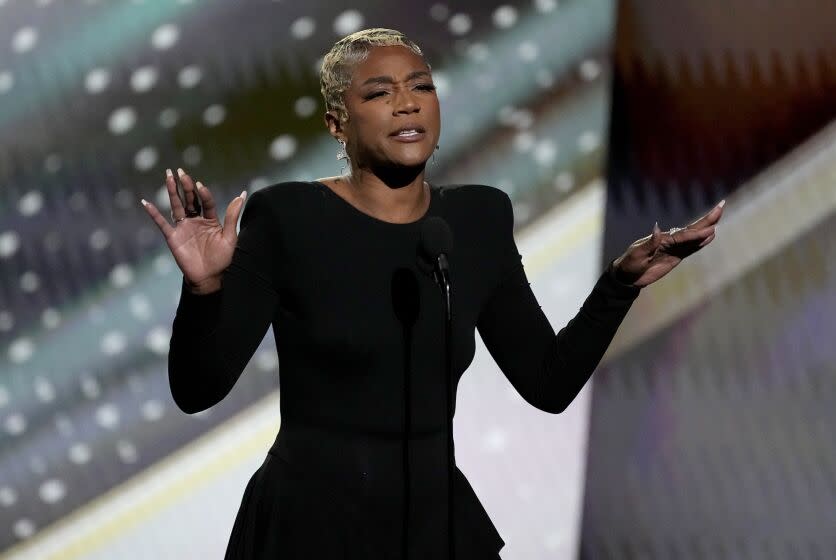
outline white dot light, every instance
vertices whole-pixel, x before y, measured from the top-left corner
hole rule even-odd
[[[317,108],[317,101],[313,97],[307,96],[303,96],[296,100],[294,104],[294,110],[297,115],[302,118],[307,118],[314,114]]]
[[[6,417],[4,421],[4,428],[9,435],[18,435],[24,432],[26,428],[26,419],[20,412],[14,412]]]
[[[153,88],[157,81],[158,77],[158,71],[153,66],[145,66],[139,68],[133,72],[130,79],[130,83],[133,90],[138,93],[143,93]]]
[[[558,151],[557,147],[553,141],[547,139],[540,141],[534,149],[533,156],[534,160],[541,166],[546,166],[551,165],[554,161]]]
[[[38,38],[38,33],[36,29],[30,26],[26,26],[15,32],[12,38],[12,48],[15,53],[23,53],[29,51],[37,44]]]
[[[202,79],[202,71],[199,66],[194,65],[190,65],[181,69],[178,75],[178,84],[183,88],[187,89],[195,87]]]
[[[39,497],[46,503],[53,504],[62,500],[66,494],[66,486],[61,480],[53,478],[45,481],[39,486]]]
[[[40,277],[36,273],[31,271],[28,271],[21,275],[20,280],[20,286],[22,291],[26,293],[32,293],[36,291],[40,286]]]
[[[132,283],[134,278],[133,270],[131,266],[125,263],[120,263],[113,267],[110,273],[110,280],[115,287],[123,287]]]
[[[89,239],[89,245],[94,250],[99,251],[104,249],[110,245],[110,234],[103,228],[98,228],[91,233]]]
[[[30,519],[26,518],[21,518],[14,523],[13,527],[13,531],[16,537],[21,539],[25,539],[33,535],[36,529],[35,525]]]
[[[38,191],[33,190],[25,194],[19,199],[18,206],[18,211],[24,216],[31,216],[40,211],[43,206],[43,195]]]
[[[155,29],[151,38],[151,43],[154,48],[158,50],[166,50],[171,48],[177,43],[180,34],[178,26],[168,23],[170,24],[164,24]]]
[[[314,33],[316,25],[314,20],[310,17],[305,16],[298,19],[293,22],[290,27],[290,31],[292,36],[297,39],[304,39],[309,37]]]
[[[579,72],[581,76],[584,80],[589,81],[593,80],[600,75],[601,71],[601,67],[597,60],[589,59],[582,62],[579,67]]]
[[[164,405],[159,399],[149,399],[143,403],[141,410],[141,414],[146,421],[152,422],[160,419],[164,414]]]
[[[598,148],[600,144],[600,140],[598,134],[593,131],[587,131],[582,133],[578,139],[578,145],[581,150],[582,151],[587,153],[593,151]]]
[[[555,189],[559,192],[564,193],[568,192],[574,185],[574,178],[572,174],[564,171],[557,175],[554,181],[554,185]]]
[[[138,453],[134,444],[127,440],[119,440],[117,443],[117,454],[124,463],[135,463],[138,459]]]
[[[14,84],[14,78],[13,74],[9,71],[0,71],[0,94],[4,94],[11,90]]]
[[[437,3],[432,5],[429,12],[431,18],[437,21],[441,22],[446,20],[449,16],[449,8],[443,4]]]
[[[5,311],[0,311],[0,332],[8,332],[13,328],[14,324],[14,318],[11,312],[3,310]]]
[[[546,13],[554,10],[557,6],[557,0],[535,0],[534,4],[536,9],[541,12]]]
[[[44,161],[44,168],[47,173],[53,174],[57,172],[61,169],[62,165],[62,159],[60,155],[55,153],[47,155]]]
[[[449,18],[448,25],[451,32],[456,35],[463,35],[469,32],[472,26],[471,18],[467,15],[462,13],[458,13]]]
[[[106,89],[110,82],[110,74],[105,68],[95,68],[90,70],[85,77],[85,88],[88,93],[92,94],[96,94],[100,93]]]
[[[126,337],[122,332],[113,330],[106,333],[102,338],[100,345],[101,351],[105,354],[110,356],[119,354],[124,351],[127,345]]]
[[[50,381],[41,377],[35,379],[33,384],[35,393],[39,400],[43,402],[52,402],[55,398],[56,395],[54,387]]]
[[[532,62],[538,57],[539,53],[539,49],[536,44],[530,41],[524,41],[519,44],[517,49],[518,55],[522,61],[527,62]]]
[[[126,106],[117,109],[112,112],[108,119],[108,128],[111,133],[118,135],[125,134],[133,128],[137,120],[137,112],[131,107]]]
[[[114,429],[118,426],[120,419],[119,409],[112,403],[105,403],[98,408],[96,412],[96,420],[99,425],[107,429]]]
[[[171,333],[169,329],[165,327],[159,326],[150,330],[146,338],[146,346],[153,352],[159,355],[168,355]]]
[[[7,486],[2,486],[0,489],[0,504],[4,507],[10,507],[17,502],[17,493],[11,488]]]
[[[494,25],[495,25],[499,28],[507,28],[513,26],[516,22],[518,18],[517,9],[509,5],[504,5],[498,7],[494,12],[492,17]]]
[[[89,446],[83,443],[75,443],[68,449],[68,456],[71,462],[78,464],[83,464],[88,463],[92,455]]]
[[[213,104],[205,109],[203,113],[203,121],[208,126],[216,126],[224,121],[226,114],[226,110],[221,104]]]
[[[158,154],[156,149],[150,146],[146,146],[139,150],[134,157],[134,164],[137,169],[141,171],[147,171],[153,168],[158,163]]]
[[[179,114],[177,110],[172,108],[166,108],[161,111],[159,115],[158,120],[159,124],[164,128],[170,128],[174,127],[177,123],[179,119]]]
[[[88,374],[81,377],[80,382],[82,392],[88,399],[96,399],[101,393],[100,386],[96,378]]]
[[[292,157],[296,150],[297,146],[297,142],[294,137],[288,134],[282,134],[274,139],[271,144],[269,150],[271,157],[277,160],[284,160]]]
[[[53,329],[59,326],[61,322],[62,318],[60,312],[53,308],[48,308],[43,311],[41,316],[41,320],[44,326],[48,329]]]
[[[334,22],[334,31],[341,36],[350,34],[360,29],[364,22],[364,18],[360,12],[356,10],[346,10],[337,16]]]
[[[34,351],[34,343],[30,338],[24,337],[20,337],[11,343],[8,348],[8,356],[10,361],[14,363],[22,363],[30,359]]]
[[[146,320],[151,316],[152,311],[150,302],[145,295],[139,293],[135,293],[130,296],[129,305],[131,312],[137,319]]]
[[[20,237],[15,231],[6,231],[0,234],[0,258],[8,258],[14,255],[20,247]]]

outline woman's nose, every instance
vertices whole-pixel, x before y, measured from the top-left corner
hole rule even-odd
[[[394,95],[395,97],[393,109],[395,114],[410,113],[420,111],[420,106],[412,92],[407,91],[403,91]]]

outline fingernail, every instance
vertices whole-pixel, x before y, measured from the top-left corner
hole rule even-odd
[[[199,181],[197,181],[196,183],[196,187],[199,191],[202,187],[203,189],[203,184]]]
[[[658,222],[657,220],[654,224],[654,228],[653,231],[657,231],[659,229]]]
[[[723,208],[723,207],[725,204],[725,198],[718,203],[718,207]]]
[[[148,204],[148,203],[145,199],[141,199],[141,203],[145,206],[149,205]]]
[[[166,170],[166,175],[169,177],[173,177],[172,169],[168,168]]]
[[[185,174],[184,170],[181,168],[179,168],[178,167],[177,172],[180,177],[183,177]]]
[[[247,193],[245,189],[241,194],[240,196],[242,200],[245,200],[247,195]]]

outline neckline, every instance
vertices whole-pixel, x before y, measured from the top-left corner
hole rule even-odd
[[[327,185],[320,181],[315,180],[310,182],[317,185],[338,200],[351,211],[371,221],[385,226],[398,227],[405,227],[417,225],[432,214],[434,207],[437,189],[428,181],[429,193],[430,197],[429,204],[424,214],[415,220],[410,222],[391,222],[383,220],[365,212],[352,204]]]

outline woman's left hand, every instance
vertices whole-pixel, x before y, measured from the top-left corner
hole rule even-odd
[[[614,263],[616,277],[622,282],[638,287],[644,287],[656,281],[664,276],[679,264],[681,260],[709,244],[715,238],[715,226],[722,215],[724,200],[705,215],[684,228],[673,228],[669,231],[663,233],[655,223],[652,235],[636,240]]]

